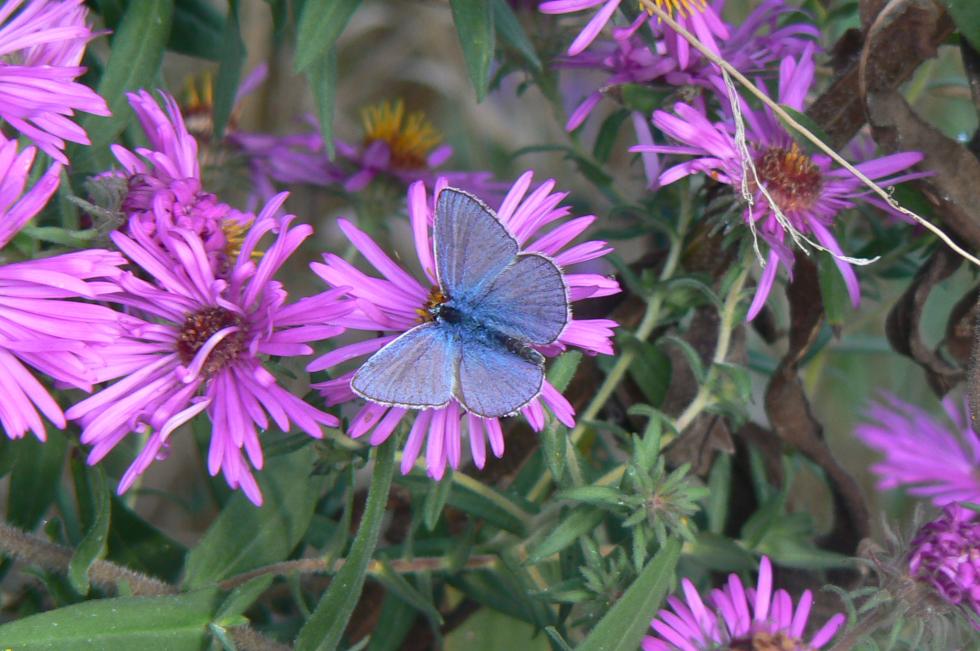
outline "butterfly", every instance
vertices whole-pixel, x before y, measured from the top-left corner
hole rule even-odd
[[[461,190],[447,187],[437,196],[433,232],[435,263],[438,285],[423,312],[423,322],[411,328],[370,357],[354,375],[350,384],[355,393],[375,403],[418,409],[442,408],[454,399],[472,414],[489,418],[512,415],[538,396],[544,383],[544,358],[534,347],[555,343],[570,319],[568,295],[560,268],[543,254],[522,252],[516,239],[481,200]]]

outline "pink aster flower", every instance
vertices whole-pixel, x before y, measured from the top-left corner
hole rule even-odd
[[[246,227],[250,217],[222,202],[213,194],[205,191],[202,184],[197,141],[189,132],[175,100],[169,94],[160,92],[166,111],[160,106],[148,91],[128,94],[129,100],[148,139],[149,147],[136,149],[135,153],[119,145],[112,145],[112,151],[123,168],[122,172],[107,172],[111,178],[121,174],[126,178],[127,192],[120,208],[127,222],[127,231],[138,221],[145,233],[165,232],[174,227],[191,230],[200,236],[216,270],[229,263],[226,254],[232,239]]]
[[[964,609],[972,618],[974,627],[980,630],[980,512],[954,504],[948,504],[940,517],[922,527],[910,544],[909,575],[931,586],[941,599],[954,606]]]
[[[119,316],[108,308],[71,300],[80,297],[93,299],[116,289],[110,279],[120,274],[118,267],[124,261],[119,254],[103,250],[88,250],[45,258],[0,264],[0,395],[0,424],[9,438],[21,438],[29,429],[41,440],[45,440],[45,429],[40,414],[61,429],[66,425],[63,413],[49,393],[26,368],[25,363],[64,385],[90,391],[93,383],[91,368],[101,363],[98,347],[115,340],[120,333]],[[0,250],[4,247],[28,221],[44,207],[59,185],[61,166],[56,163],[25,193],[25,188],[36,153],[32,146],[18,153],[17,143],[0,137]]]
[[[852,303],[857,306],[861,297],[857,277],[831,230],[835,219],[843,210],[854,207],[859,200],[897,215],[889,205],[870,195],[861,182],[844,169],[834,169],[830,158],[823,155],[808,155],[802,152],[769,109],[754,110],[744,104],[741,109],[745,125],[747,146],[758,178],[786,219],[781,219],[772,208],[739,152],[734,123],[730,118],[714,123],[700,110],[678,102],[674,114],[656,110],[653,116],[653,124],[680,145],[638,145],[631,151],[686,155],[696,158],[666,169],[659,177],[660,185],[667,185],[691,174],[706,173],[718,182],[730,185],[738,191],[746,184],[754,198],[754,205],[745,207],[744,217],[769,246],[768,258],[747,317],[750,321],[761,310],[770,292],[780,265],[792,272],[793,254],[788,242],[813,237],[816,244],[830,252],[847,286]],[[784,59],[780,67],[778,102],[801,112],[812,82],[815,69],[811,47],[798,60]],[[904,152],[862,162],[856,165],[865,175],[883,185],[891,185],[927,175],[905,171],[923,159],[919,152]]]
[[[904,487],[913,495],[929,498],[939,507],[953,502],[980,501],[980,437],[972,428],[964,408],[949,398],[943,401],[943,406],[953,427],[943,423],[922,409],[902,401],[893,395],[885,394],[882,402],[873,404],[868,413],[870,421],[857,426],[855,433],[865,444],[883,454],[884,458],[872,466],[871,470],[879,477],[878,488],[882,490]]]
[[[207,466],[212,476],[221,471],[231,488],[241,488],[251,501],[259,506],[263,499],[250,468],[261,469],[264,461],[258,432],[268,428],[270,419],[285,432],[294,424],[314,438],[322,437],[321,425],[336,426],[338,419],[313,407],[281,386],[266,367],[265,356],[291,357],[313,353],[307,342],[332,337],[343,329],[308,319],[312,311],[318,318],[335,319],[347,310],[336,291],[287,305],[285,289],[271,278],[313,229],[306,225],[291,227],[293,216],[276,217],[287,195],[276,196],[253,222],[228,273],[221,279],[213,272],[204,240],[194,230],[178,227],[153,235],[140,220],[130,223],[130,234],[112,233],[112,240],[152,283],[130,274],[118,281],[122,292],[110,298],[146,320],[131,328],[129,336],[106,349],[103,376],[119,380],[68,410],[67,417],[82,423],[81,442],[93,445],[88,461],[94,465],[131,433],[148,434],[147,443],[121,480],[118,489],[122,494],[164,449],[172,432],[205,410],[213,426]],[[260,239],[271,231],[277,236],[256,264],[253,254]]]
[[[682,579],[685,600],[672,596],[667,599],[672,610],[662,609],[651,623],[655,636],[644,638],[642,645],[643,651],[707,651],[720,648],[769,648],[802,651],[820,649],[832,639],[845,620],[844,614],[835,614],[807,642],[804,638],[813,601],[812,591],[805,590],[794,609],[793,600],[784,589],[773,591],[771,562],[763,555],[760,565],[757,588],[746,590],[737,574],[731,574],[724,588],[712,590],[710,597],[711,607],[706,605],[689,579]]]
[[[338,348],[311,362],[308,371],[321,371],[374,353],[400,334],[418,325],[420,311],[426,307],[436,283],[432,230],[435,198],[448,183],[442,178],[436,184],[431,200],[422,181],[414,184],[408,190],[408,211],[413,230],[415,248],[424,277],[420,280],[402,269],[366,234],[344,219],[339,225],[355,247],[382,277],[365,274],[337,255],[325,254],[325,264],[314,263],[311,268],[332,287],[343,288],[356,303],[356,309],[337,323],[353,329],[387,334]],[[571,301],[610,295],[621,291],[616,280],[593,273],[572,273],[567,268],[602,257],[612,250],[603,241],[589,241],[569,246],[595,219],[594,215],[568,219],[570,208],[560,205],[567,193],[553,192],[556,182],[548,180],[529,192],[534,174],[528,171],[519,178],[497,208],[497,218],[518,241],[523,251],[543,253],[567,271],[562,275]],[[487,439],[494,455],[500,457],[505,447],[499,418],[482,418],[466,412],[454,398],[445,408],[417,410],[403,454],[401,471],[408,474],[426,444],[425,457],[429,474],[437,480],[443,476],[447,464],[456,469],[460,463],[463,432],[468,434],[472,457],[478,468],[485,465]],[[614,321],[603,319],[575,319],[574,314],[555,343],[538,349],[544,356],[554,356],[572,345],[593,354],[611,354]],[[412,409],[368,403],[359,409],[347,432],[354,438],[369,435],[369,443],[377,445],[385,441]],[[536,432],[545,426],[545,406],[563,424],[574,426],[574,409],[560,393],[546,381],[539,395],[520,411]],[[350,387],[354,370],[317,386],[331,405],[358,399]]]
[[[77,110],[105,117],[110,114],[105,101],[91,89],[75,80],[86,70],[80,64],[86,44],[95,36],[86,24],[87,12],[82,0],[16,0],[6,0],[0,7],[0,115],[9,125],[29,138],[43,151],[61,163],[69,162],[64,153],[65,141],[87,144],[91,142],[84,130],[71,119]]]
[[[671,14],[678,23],[690,32],[696,35],[701,42],[715,53],[719,52],[718,42],[729,37],[728,28],[713,7],[707,4],[705,0],[653,0],[654,4]],[[548,14],[560,14],[573,13],[602,6],[588,22],[569,47],[568,54],[574,56],[588,48],[607,24],[621,4],[621,0],[553,0],[540,3],[539,11]],[[633,32],[646,22],[657,33],[662,35],[667,53],[676,60],[681,68],[686,68],[691,58],[691,48],[685,39],[671,30],[661,26],[656,19],[642,11],[627,29]]]

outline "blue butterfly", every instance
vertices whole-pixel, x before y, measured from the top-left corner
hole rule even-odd
[[[433,234],[438,285],[424,313],[424,322],[410,329],[369,358],[355,374],[350,385],[357,394],[375,403],[419,409],[444,407],[454,398],[471,413],[488,418],[512,415],[539,395],[544,381],[544,358],[534,347],[555,342],[569,321],[569,302],[562,273],[553,261],[541,254],[520,252],[518,243],[492,211],[476,197],[455,188],[445,188],[437,197]]]

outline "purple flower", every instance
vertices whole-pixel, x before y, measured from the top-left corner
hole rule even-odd
[[[691,581],[685,578],[682,582],[685,600],[672,596],[667,599],[672,610],[662,609],[650,624],[657,635],[645,638],[642,645],[643,651],[707,651],[720,648],[773,649],[804,651],[820,649],[832,639],[845,620],[844,614],[833,615],[808,642],[803,639],[813,601],[812,591],[805,591],[794,609],[793,600],[784,589],[773,591],[771,562],[763,555],[760,565],[758,583],[755,589],[745,589],[737,574],[731,574],[724,588],[711,590],[710,601],[714,608],[707,607]]]
[[[910,544],[909,569],[910,576],[931,586],[943,600],[980,618],[980,513],[954,504],[948,504],[940,517],[922,527]],[[980,620],[974,618],[974,626],[980,630]]]
[[[367,275],[337,255],[325,254],[325,264],[313,263],[312,268],[329,286],[345,289],[358,308],[337,323],[348,328],[389,334],[339,348],[311,362],[308,371],[321,371],[373,353],[418,323],[419,311],[428,303],[430,288],[437,285],[432,235],[434,197],[448,184],[445,179],[438,180],[431,201],[422,182],[413,183],[408,192],[408,210],[413,230],[415,248],[424,276],[421,281],[404,271],[366,234],[344,219],[339,225],[355,247],[383,278]],[[534,174],[528,171],[518,179],[499,206],[497,216],[518,241],[523,250],[539,252],[549,256],[567,272],[563,276],[572,301],[610,295],[620,291],[617,281],[594,273],[567,273],[569,267],[601,257],[612,251],[603,241],[589,241],[568,247],[595,219],[593,215],[566,220],[571,209],[560,205],[567,193],[553,192],[555,182],[549,179],[529,193]],[[417,411],[403,454],[401,471],[408,474],[426,442],[425,454],[429,475],[440,480],[447,464],[456,469],[460,463],[462,432],[467,430],[474,462],[481,469],[485,464],[487,439],[495,456],[502,456],[504,444],[500,421],[496,418],[481,418],[467,412],[454,400],[445,408]],[[592,353],[611,354],[613,321],[572,318],[555,344],[539,349],[546,356],[556,355],[571,345]],[[369,442],[375,446],[386,440],[411,409],[369,403],[360,409],[347,432],[354,439],[370,433]],[[541,394],[520,412],[537,432],[545,426],[545,406],[565,425],[574,426],[574,409],[552,385],[545,382]],[[317,386],[332,405],[357,399],[350,386],[353,370]],[[562,221],[548,232],[539,234],[544,227]]]
[[[879,477],[878,488],[884,490],[905,486],[911,494],[930,499],[939,507],[953,502],[980,501],[980,438],[970,425],[964,409],[951,399],[944,400],[943,406],[956,431],[919,408],[886,393],[882,402],[872,405],[868,414],[871,421],[857,426],[855,433],[865,444],[884,454],[884,459],[870,467]]]
[[[161,108],[149,92],[142,90],[127,96],[149,141],[149,147],[136,149],[135,153],[119,145],[112,145],[112,152],[122,166],[128,189],[121,208],[127,222],[126,230],[131,232],[136,222],[145,233],[165,232],[174,227],[191,230],[200,236],[214,268],[219,270],[228,263],[239,243],[237,238],[248,224],[251,217],[218,200],[214,194],[203,191],[197,141],[189,132],[174,98],[160,91],[167,112]],[[110,177],[121,172],[109,172]]]
[[[897,214],[889,205],[870,195],[861,182],[844,169],[834,169],[830,158],[823,155],[808,155],[802,152],[769,109],[754,110],[743,104],[741,110],[746,129],[747,147],[759,180],[785,217],[784,222],[772,209],[739,151],[734,123],[730,118],[713,124],[701,110],[678,102],[674,115],[658,110],[653,115],[653,124],[680,145],[663,146],[638,145],[632,151],[690,155],[696,158],[666,169],[659,177],[660,185],[666,185],[694,173],[708,173],[714,180],[741,189],[745,185],[754,197],[754,207],[747,206],[744,213],[745,222],[751,222],[769,246],[768,259],[747,317],[750,321],[762,308],[772,288],[779,265],[792,272],[793,254],[787,240],[812,236],[820,246],[829,251],[846,283],[852,303],[857,306],[860,299],[859,281],[831,231],[834,220],[841,211],[855,206],[858,200],[874,205],[891,214]],[[801,112],[812,82],[815,69],[811,47],[796,61],[787,57],[780,64],[778,102]],[[923,160],[919,152],[905,152],[866,161],[855,166],[867,176],[883,185],[892,185],[926,175],[922,173],[897,174]]]
[[[293,216],[276,217],[287,194],[275,197],[253,222],[229,271],[221,278],[214,273],[204,240],[193,230],[177,226],[154,234],[140,221],[131,222],[128,236],[118,231],[111,235],[116,245],[141,270],[141,277],[131,274],[119,279],[120,293],[110,298],[146,320],[131,328],[128,336],[106,349],[104,377],[121,379],[68,410],[67,417],[82,423],[82,443],[93,444],[88,463],[96,463],[130,433],[148,434],[146,445],[120,481],[118,492],[124,492],[161,452],[173,431],[205,410],[213,426],[207,465],[212,476],[221,471],[231,488],[241,488],[252,502],[260,506],[263,498],[250,469],[264,465],[258,432],[269,427],[269,418],[284,432],[294,424],[314,438],[322,437],[321,425],[337,426],[337,418],[314,408],[279,385],[262,360],[266,356],[291,357],[313,353],[307,342],[333,337],[343,329],[308,319],[312,312],[317,318],[336,319],[348,309],[335,291],[286,306],[286,291],[272,277],[312,230],[307,224],[290,228]],[[260,239],[270,231],[278,234],[256,264],[253,254]]]
[[[64,153],[65,141],[87,144],[91,142],[84,130],[71,120],[76,110],[107,117],[110,113],[105,101],[90,88],[74,80],[86,70],[80,64],[87,42],[95,36],[86,24],[87,11],[81,0],[11,0],[6,0],[0,8],[0,117],[35,143],[40,149],[61,163],[69,162]]]
[[[728,39],[728,28],[713,8],[703,0],[652,0],[654,4],[673,16],[676,21],[699,38],[704,45],[715,52],[719,52],[718,40]],[[574,56],[588,48],[607,24],[621,3],[621,0],[553,0],[540,3],[539,11],[548,14],[574,13],[602,5],[601,9],[593,16],[569,47],[568,54]],[[663,31],[664,44],[669,55],[677,61],[681,68],[686,68],[691,58],[690,46],[685,39],[671,30],[661,29],[657,21],[642,11],[626,31],[633,32],[646,22],[656,32]]]
[[[121,274],[118,268],[124,261],[119,254],[103,250],[88,250],[46,258],[0,264],[0,393],[0,424],[9,438],[21,438],[29,429],[41,440],[45,440],[45,428],[38,411],[59,428],[65,427],[65,419],[60,408],[47,391],[23,365],[34,367],[59,383],[89,391],[95,378],[91,369],[102,361],[96,349],[120,336],[119,315],[105,307],[69,300],[78,297],[95,298],[116,290],[110,279]],[[59,185],[61,166],[57,163],[51,166],[34,186],[24,192],[36,153],[34,146],[17,153],[17,143],[0,137],[0,250],[4,247],[28,221],[44,207]]]

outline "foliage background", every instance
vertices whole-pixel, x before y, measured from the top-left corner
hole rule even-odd
[[[97,556],[191,589],[288,559],[346,555],[371,474],[365,449],[286,436],[266,440],[270,462],[262,477],[269,504],[258,511],[206,476],[199,453],[206,431],[177,435],[168,461],[152,465],[140,487],[120,499],[110,494],[134,449],[116,451],[102,470],[84,467],[76,433],[49,431],[50,443],[0,440],[6,522],[76,550],[72,580],[42,561],[3,563],[3,619],[28,625],[34,613],[107,598],[134,589],[124,576],[97,575]],[[443,571],[400,574],[375,562],[342,646],[351,646],[373,632],[368,649],[426,648],[444,635],[445,649],[560,648],[540,627],[553,625],[570,641],[579,642],[637,574],[628,564],[615,570],[608,594],[597,594],[576,583],[592,543],[631,549],[616,516],[606,516],[568,540],[560,561],[528,566],[507,556],[522,542],[533,545],[570,516],[569,502],[553,494],[543,505],[556,513],[536,532],[510,520],[499,504],[519,513],[538,513],[515,489],[535,474],[509,464],[514,457],[542,455],[529,431],[510,434],[507,455],[467,487],[398,476],[381,525],[380,557],[411,558],[404,547],[406,529],[414,529],[414,555],[457,563],[503,535],[505,543],[493,549],[509,561],[492,572]],[[507,181],[529,167],[568,190],[578,212],[609,216],[596,227],[612,240],[623,264],[644,265],[663,249],[664,241],[632,226],[576,157],[595,141],[601,119],[571,137],[560,128],[571,105],[557,106],[519,71],[496,80],[485,101],[477,102],[447,2],[364,1],[336,41],[337,69],[333,133],[351,141],[360,138],[360,107],[396,97],[425,112],[454,148],[453,169],[488,169]],[[304,2],[246,0],[229,5],[237,11],[247,56],[239,60],[223,3],[198,0],[92,1],[116,39],[133,38],[117,21],[146,20],[131,67],[116,89],[161,86],[179,93],[188,75],[210,68],[222,81],[240,60],[244,72],[266,60],[270,78],[244,103],[238,118],[241,129],[287,133],[319,105],[307,77],[294,72],[297,49],[295,22]],[[867,468],[873,457],[851,434],[869,400],[882,388],[932,410],[939,407],[918,365],[894,352],[884,335],[886,316],[932,249],[909,228],[893,242],[905,252],[860,272],[866,302],[836,327],[825,326],[799,374],[835,458],[856,478],[867,501],[872,530],[879,536],[883,515],[901,526],[909,521],[913,503],[899,494],[878,494]],[[290,572],[229,589],[187,593],[169,602],[120,610],[135,629],[125,645],[142,638],[146,648],[194,648],[201,643],[257,649],[234,630],[246,620],[268,638],[292,640],[330,582],[324,575]],[[800,532],[781,530],[771,521],[748,548],[769,554],[788,569],[781,577],[788,587],[834,582],[844,561],[813,544],[833,527],[834,507],[824,473],[790,449],[775,452],[793,480],[784,484],[785,512],[800,514]],[[398,194],[391,188],[375,188],[352,203],[346,196],[296,187],[287,206],[317,229],[285,276],[295,296],[318,290],[305,265],[322,251],[345,247],[333,223],[337,216],[388,216]],[[977,108],[971,99],[957,45],[953,38],[902,89],[919,114],[953,138],[966,142],[977,129]],[[732,474],[728,462],[714,461],[704,481],[713,482],[704,506],[732,511],[759,505],[745,491],[765,490],[764,457],[738,443],[753,476]],[[686,544],[678,574],[701,579],[753,567],[728,535]],[[764,423],[763,395],[769,374],[786,348],[784,339],[768,344],[751,328],[744,332],[749,396],[744,415]],[[963,268],[934,290],[923,313],[921,329],[930,346],[941,341],[951,309],[976,282],[976,272]],[[622,197],[644,198],[644,179],[632,154],[629,128],[614,137],[604,169]],[[825,49],[861,21],[855,0],[808,0],[803,4],[819,23]],[[544,64],[566,47],[570,33],[549,17],[521,10],[520,18]],[[662,390],[671,380],[657,351],[649,352],[650,373],[633,375],[626,393]],[[220,168],[209,170],[210,188],[232,203],[245,199],[245,179]],[[609,364],[580,365],[570,394],[581,409]],[[109,55],[124,46],[102,40],[89,54],[92,80],[118,73]],[[694,299],[672,295],[671,324],[686,332]],[[681,198],[672,189],[644,199],[667,215],[675,214]],[[407,246],[405,222],[393,217],[385,223],[391,247]],[[73,169],[75,188],[106,154],[94,146],[90,161]],[[755,4],[750,0],[729,0],[725,16],[735,22]],[[172,13],[173,31],[153,39],[155,18]],[[596,475],[609,461],[587,459],[601,444],[591,438],[583,456]],[[853,215],[854,242],[867,241],[866,216]],[[777,327],[786,327],[788,313],[781,297],[774,308]],[[577,100],[576,79],[564,79],[556,88]],[[824,595],[817,606],[828,612],[841,609],[834,596]],[[501,60],[523,64],[511,46],[501,46]],[[538,593],[543,585],[565,601],[559,607]],[[89,593],[78,580],[88,567],[96,584]],[[0,627],[0,643],[9,635],[29,630]],[[607,421],[626,422],[614,408],[603,415]],[[504,521],[514,532],[490,535]],[[826,66],[817,72],[826,83],[833,72]],[[121,137],[140,138],[130,125]],[[669,574],[657,587],[669,588]]]

